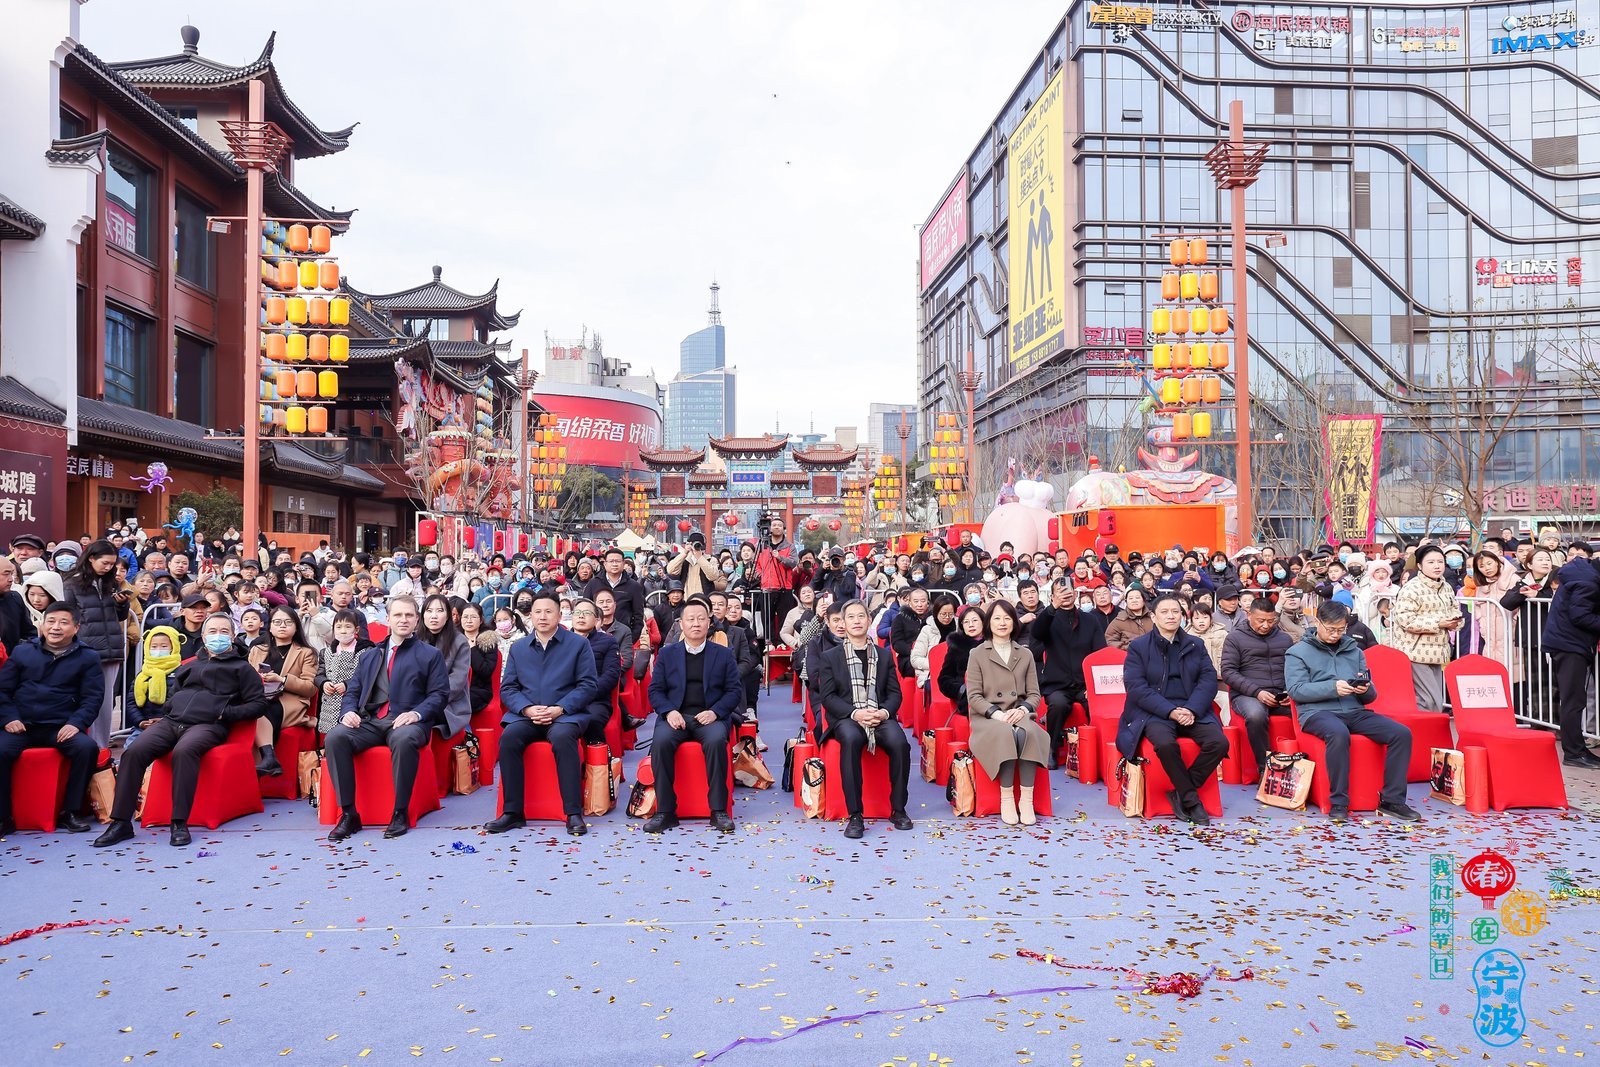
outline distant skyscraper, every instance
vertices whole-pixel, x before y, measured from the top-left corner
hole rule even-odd
[[[670,448],[702,448],[710,436],[722,437],[733,433],[736,425],[736,372],[727,367],[725,329],[721,322],[718,285],[713,281],[707,327],[685,337],[680,346],[680,371],[667,386],[666,446]]]
[[[898,462],[900,455],[900,439],[898,433],[902,412],[910,432],[906,445],[906,454],[908,461],[914,461],[918,454],[917,411],[915,404],[871,403],[869,409],[869,419],[867,443],[878,454],[886,454]]]

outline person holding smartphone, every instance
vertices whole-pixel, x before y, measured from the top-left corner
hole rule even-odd
[[[1228,633],[1222,644],[1220,679],[1229,689],[1231,711],[1245,720],[1247,735],[1258,768],[1265,770],[1269,749],[1269,720],[1272,715],[1286,716],[1290,714],[1285,681],[1285,658],[1295,640],[1279,623],[1277,610],[1265,597],[1252,602],[1244,625],[1236,627]]]
[[[1324,741],[1326,748],[1325,763],[1330,785],[1329,816],[1334,823],[1348,822],[1349,752],[1351,734],[1360,734],[1385,747],[1384,779],[1378,810],[1379,815],[1407,822],[1420,821],[1421,815],[1407,804],[1407,773],[1413,741],[1409,727],[1367,709],[1377,696],[1363,651],[1348,632],[1349,609],[1337,601],[1325,601],[1317,608],[1315,628],[1290,648],[1285,661],[1286,688],[1297,709],[1302,730]]]
[[[81,621],[77,640],[100,654],[104,687],[100,711],[87,732],[100,748],[107,748],[112,730],[113,700],[117,690],[116,681],[126,653],[125,629],[130,615],[131,594],[115,576],[119,550],[108,540],[103,539],[90,542],[63,581],[63,601],[75,609]]]

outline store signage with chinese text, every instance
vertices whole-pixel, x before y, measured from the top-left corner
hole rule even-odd
[[[1483,500],[1484,513],[1503,512],[1538,512],[1544,514],[1560,514],[1593,519],[1600,510],[1600,485],[1539,485],[1531,489],[1521,486],[1499,487],[1486,490]]]
[[[1372,27],[1371,34],[1373,44],[1382,47],[1395,46],[1400,53],[1409,53],[1429,51],[1442,52],[1456,52],[1460,51],[1461,26],[1426,26]]]
[[[1558,257],[1504,260],[1494,257],[1482,257],[1475,261],[1476,283],[1481,286],[1488,285],[1498,289],[1527,285],[1557,285],[1562,264]],[[1565,260],[1568,286],[1582,286],[1582,256],[1572,256]]]
[[[59,490],[53,479],[53,461],[51,457],[0,449],[0,546],[8,545],[12,537],[25,533],[32,533],[48,537],[55,532],[45,528],[51,517],[50,494]]]
[[[1577,30],[1577,13],[1575,8],[1561,11],[1508,16],[1501,22],[1506,35],[1491,36],[1491,54],[1510,54],[1549,51],[1592,46],[1600,39],[1594,30]],[[1529,33],[1530,29],[1550,32]]]
[[[1083,328],[1084,359],[1090,362],[1086,373],[1099,377],[1136,377],[1143,374],[1145,332],[1143,327],[1110,327],[1088,326]]]
[[[68,476],[79,477],[112,478],[116,477],[113,461],[74,455],[68,455],[66,463],[66,472]]]
[[[1125,41],[1129,39],[1134,29],[1165,31],[1214,31],[1221,26],[1221,17],[1215,12],[1183,7],[1171,10],[1157,9],[1144,5],[1090,4],[1088,11],[1088,24],[1092,27],[1112,27],[1114,40]]]
[[[1252,45],[1258,51],[1275,51],[1281,49],[1331,49],[1344,40],[1351,28],[1350,17],[1321,14],[1264,14],[1243,9],[1235,10],[1230,23],[1239,34],[1252,33]]]
[[[920,240],[921,289],[925,292],[946,266],[961,252],[969,240],[968,215],[968,178],[964,170],[939,206],[923,227]]]

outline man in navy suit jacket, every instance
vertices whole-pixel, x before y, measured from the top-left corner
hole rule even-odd
[[[685,603],[679,620],[683,641],[665,645],[656,658],[650,690],[651,707],[658,714],[651,749],[658,811],[643,827],[646,832],[659,833],[678,824],[673,776],[677,749],[684,741],[695,740],[702,746],[706,763],[712,826],[720,832],[733,833],[734,823],[728,813],[729,741],[730,718],[742,705],[743,691],[733,654],[724,646],[707,641],[711,625],[711,605],[702,597],[694,597]]]
[[[592,709],[597,698],[596,656],[583,636],[560,627],[560,602],[555,592],[546,588],[535,594],[531,612],[535,632],[511,646],[501,685],[501,702],[505,710],[499,760],[504,801],[503,813],[484,827],[491,834],[525,826],[524,753],[528,745],[538,740],[551,743],[569,835],[581,836],[588,831],[582,816],[581,743],[597,724]]]
[[[442,725],[450,693],[448,672],[440,651],[414,636],[420,616],[416,600],[402,595],[389,600],[389,640],[363,652],[343,698],[341,722],[327,736],[325,745],[330,774],[342,812],[328,839],[338,843],[363,829],[355,805],[356,788],[354,761],[356,754],[383,743],[390,748],[395,800],[392,819],[383,836],[394,839],[409,830],[408,810],[419,760],[435,726]]]

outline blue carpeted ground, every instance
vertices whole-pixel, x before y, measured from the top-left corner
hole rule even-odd
[[[654,840],[618,810],[577,841],[552,823],[491,840],[476,830],[495,810],[492,790],[450,799],[406,838],[388,843],[372,828],[346,847],[329,846],[305,802],[268,802],[268,814],[197,833],[195,847],[177,852],[158,833],[101,853],[84,836],[17,834],[0,844],[0,933],[52,921],[127,917],[130,925],[46,934],[0,948],[0,1028],[12,1064],[210,1063],[394,1064],[417,1058],[453,1063],[560,1064],[1158,1064],[1326,1065],[1402,1061],[1542,1064],[1592,1061],[1600,1051],[1600,900],[1551,903],[1542,932],[1499,938],[1527,963],[1527,1037],[1508,1048],[1489,1048],[1474,1033],[1471,920],[1487,914],[1475,897],[1457,898],[1456,978],[1428,980],[1428,858],[1438,851],[1464,858],[1492,845],[1513,858],[1524,886],[1544,891],[1549,870],[1564,865],[1580,885],[1600,885],[1600,822],[1594,775],[1568,777],[1574,810],[1472,817],[1411,792],[1429,820],[1416,829],[1363,821],[1335,831],[1319,815],[1264,811],[1243,788],[1223,787],[1228,816],[1208,831],[1124,819],[1105,804],[1105,792],[1056,777],[1056,817],[1026,831],[951,817],[940,791],[913,778],[913,833],[871,822],[865,841],[846,842],[836,825],[801,820],[787,792],[738,792],[738,833],[724,838],[697,821]],[[1125,968],[1161,975],[1221,969],[1193,999],[1144,993]],[[775,688],[762,719],[773,765],[799,714]],[[1052,954],[1074,970],[1017,955],[1020,949]]]

